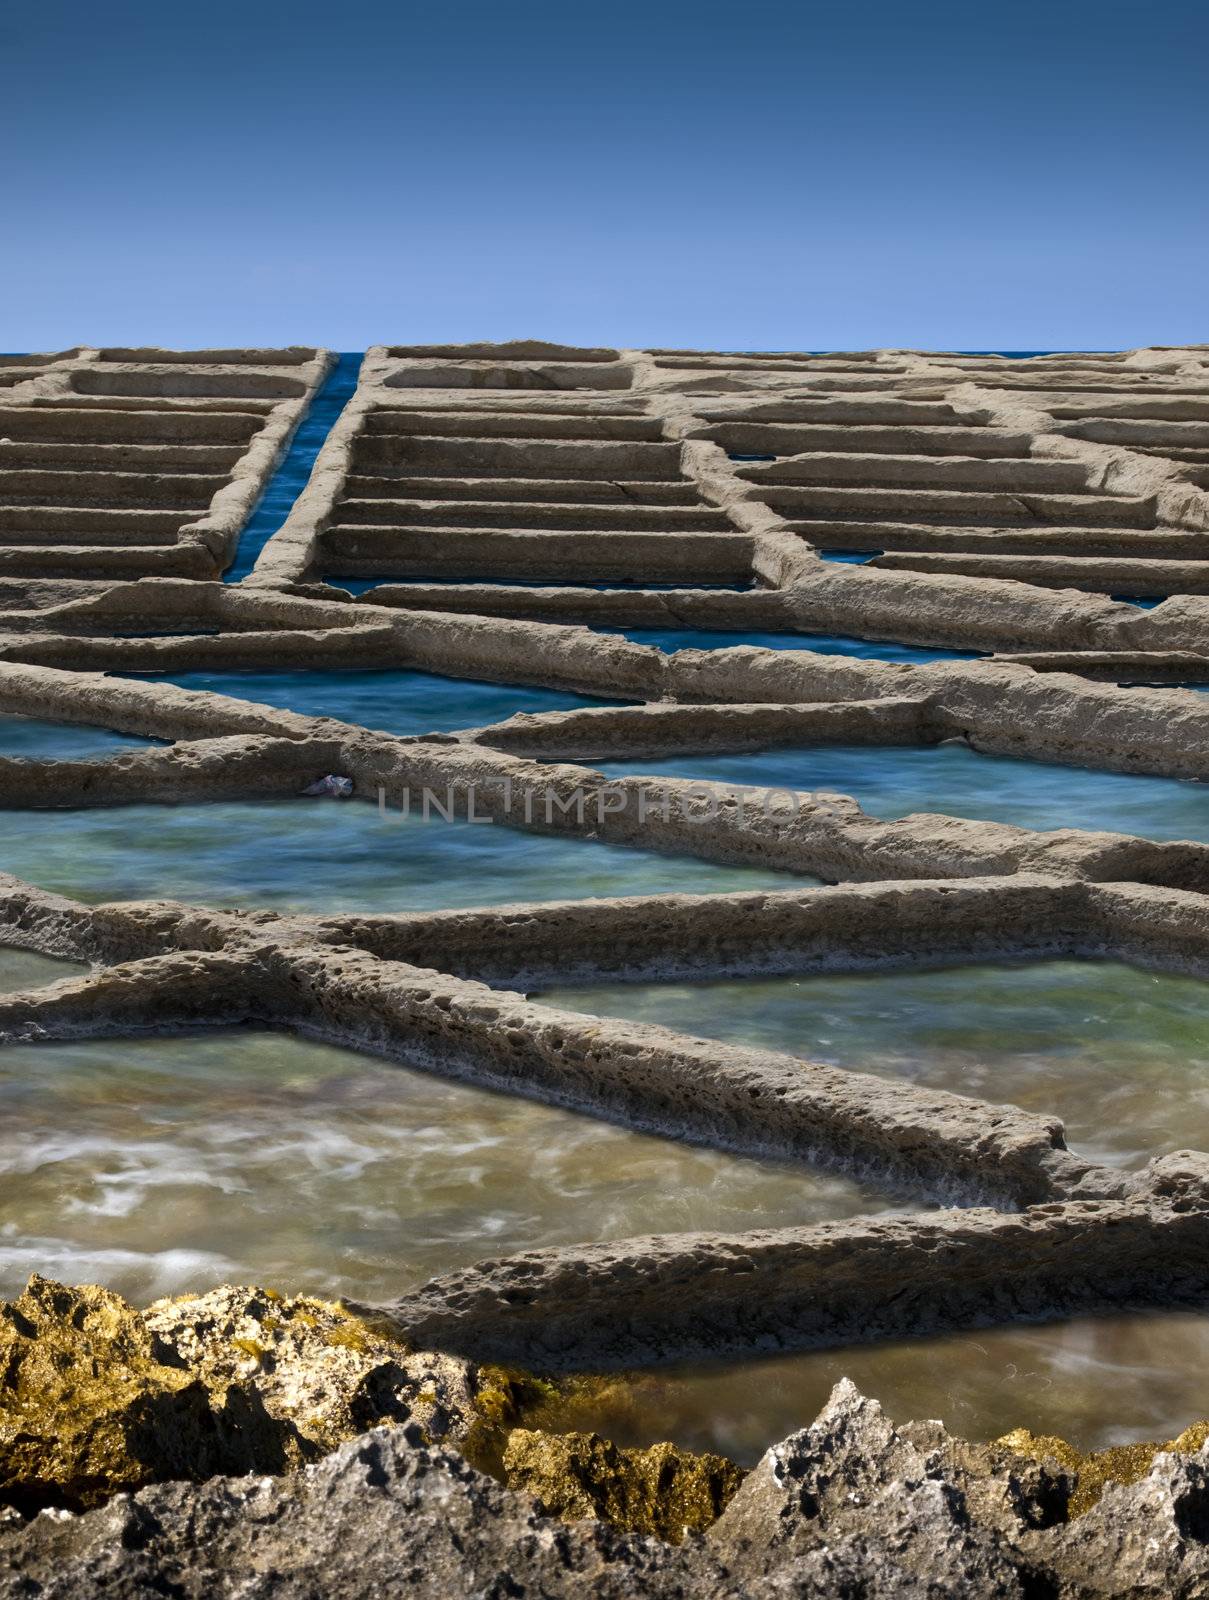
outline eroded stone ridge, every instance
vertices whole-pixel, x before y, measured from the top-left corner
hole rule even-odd
[[[489,1427],[468,1375],[483,1358],[565,1371],[843,1341],[1123,1305],[1202,1305],[1209,1287],[1209,1157],[1185,1151],[1124,1174],[1071,1153],[1057,1119],[778,1055],[532,1005],[523,989],[553,979],[697,978],[1058,954],[1122,959],[1203,976],[1209,965],[1209,846],[1064,828],[1050,833],[935,814],[886,822],[829,793],[769,811],[731,785],[607,778],[590,763],[842,744],[937,746],[1203,782],[1208,773],[1209,641],[1209,346],[1018,360],[898,351],[811,356],[590,349],[521,341],[502,346],[375,347],[292,512],[241,584],[214,581],[332,359],[327,352],[84,350],[0,360],[0,709],[167,740],[168,745],[84,762],[0,760],[0,807],[69,807],[296,796],[329,773],[387,811],[427,786],[500,825],[804,874],[833,886],[750,895],[659,896],[382,917],[283,917],[159,903],[91,907],[0,881],[0,942],[95,963],[91,974],[0,1000],[0,1039],[68,1038],[242,1021],[293,1029],[659,1133],[858,1173],[919,1210],[811,1228],[655,1238],[533,1252],[441,1276],[388,1307],[369,1348],[360,1321],[245,1291],[133,1316],[99,1290],[80,1292],[71,1349],[38,1332],[73,1292],[36,1284],[9,1319],[12,1439],[27,1450],[23,1510],[137,1491],[71,1522],[47,1515],[7,1533],[20,1593],[80,1593],[102,1573],[115,1592],[233,1593],[236,1570],[276,1568],[287,1593],[362,1594],[367,1580],[426,1593],[541,1591],[634,1594],[1199,1594],[1207,1585],[1204,1441],[1091,1468],[1022,1435],[995,1461],[925,1429],[897,1430],[850,1392],[760,1465],[710,1532],[674,1550],[632,1531],[555,1523],[432,1442],[454,1438],[503,1471],[511,1389]],[[202,669],[395,667],[587,693],[615,704],[409,738],[113,674]],[[634,1485],[681,1474],[680,1458],[625,1463],[605,1441],[535,1447],[513,1439],[511,1465],[561,1508],[670,1531]],[[18,1415],[37,1390],[65,1411],[105,1343],[126,1352],[124,1376],[89,1426],[32,1434]],[[880,661],[742,643],[765,632],[829,633],[981,654],[981,659]],[[734,648],[662,650],[600,628],[732,632]],[[302,1476],[154,1488],[156,1478],[293,1468]],[[688,1465],[684,1501],[721,1508],[723,1473]],[[1089,1486],[1126,1470],[1144,1473],[1092,1506]],[[316,1394],[310,1371],[340,1404],[303,1415]],[[353,1440],[380,1419],[406,1426]]]
[[[39,605],[54,595],[54,585],[23,580],[61,580],[65,591],[94,592],[102,581],[153,575],[214,579],[233,558],[239,534],[335,357],[322,349],[296,347],[276,350],[77,349],[41,357],[0,358],[0,589],[11,603]]]

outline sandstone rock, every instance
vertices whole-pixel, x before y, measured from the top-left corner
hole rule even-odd
[[[704,1530],[716,1520],[742,1482],[743,1471],[721,1456],[686,1452],[665,1441],[645,1449],[622,1449],[610,1441],[589,1433],[554,1434],[515,1428],[509,1435],[503,1454],[504,1480],[508,1487],[533,1493],[546,1512],[568,1519],[599,1518],[618,1527],[679,1542],[688,1530]]]
[[[1168,1443],[1142,1442],[1105,1448],[1099,1451],[1083,1453],[1058,1436],[1035,1436],[1027,1429],[1014,1430],[995,1442],[1018,1454],[1042,1462],[1058,1463],[1072,1475],[1073,1485],[1067,1509],[1067,1517],[1077,1517],[1096,1505],[1109,1485],[1132,1483],[1147,1475],[1158,1455],[1164,1451],[1188,1454],[1197,1453],[1209,1440],[1209,1422],[1197,1422]]]
[[[1209,1448],[1192,1456],[1159,1452],[1146,1475],[1131,1484],[1107,1484],[1093,1507],[1070,1523],[1026,1539],[1026,1555],[1048,1571],[1056,1591],[1063,1596],[1139,1600],[1150,1596],[1171,1600],[1199,1600],[1209,1592]]]
[[[816,1423],[770,1450],[705,1537],[690,1531],[680,1545],[615,1528],[595,1517],[567,1523],[543,1515],[536,1501],[475,1471],[462,1455],[429,1444],[417,1424],[378,1429],[340,1446],[320,1462],[279,1477],[216,1478],[202,1484],[154,1484],[80,1516],[50,1510],[31,1520],[0,1516],[0,1592],[33,1600],[124,1600],[169,1593],[182,1600],[347,1600],[400,1593],[423,1600],[467,1595],[498,1600],[558,1600],[589,1595],[607,1600],[966,1600],[1116,1600],[1153,1596],[1200,1600],[1209,1592],[1209,1447],[1194,1455],[1159,1454],[1145,1479],[1109,1488],[1098,1505],[1074,1521],[1048,1521],[1071,1478],[1002,1447],[966,1445],[932,1422],[895,1427],[849,1384],[841,1384]]]
[[[225,1286],[202,1296],[160,1301],[141,1315],[117,1295],[96,1287],[68,1288],[34,1276],[22,1297],[0,1308],[0,1500],[28,1512],[45,1506],[88,1507],[115,1493],[154,1481],[254,1471],[278,1473],[310,1461],[379,1423],[413,1421],[431,1438],[464,1437],[479,1417],[473,1402],[472,1369],[450,1357],[406,1350],[337,1305],[303,1297],[288,1299],[269,1291]]]

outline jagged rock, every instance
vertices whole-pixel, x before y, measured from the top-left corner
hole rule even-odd
[[[396,1336],[384,1335],[340,1305],[307,1297],[285,1297],[267,1289],[224,1286],[202,1295],[164,1299],[144,1311],[144,1322],[175,1355],[209,1384],[225,1385],[238,1378],[253,1383],[270,1415],[291,1422],[316,1451],[326,1451],[380,1423],[416,1421],[431,1439],[463,1438],[476,1419],[474,1369],[456,1358],[408,1349]]]
[[[928,1468],[958,1486],[975,1518],[1014,1538],[1027,1528],[1046,1528],[1066,1519],[1076,1480],[1062,1462],[1015,1451],[1005,1439],[989,1444],[975,1444],[949,1435],[941,1423],[930,1420],[897,1425],[896,1434],[923,1452]]]
[[[22,1530],[0,1527],[0,1556],[7,1564],[5,1593],[51,1600],[130,1600],[167,1592],[181,1600],[263,1600],[366,1600],[369,1596],[406,1595],[408,1599],[557,1600],[629,1600],[642,1595],[664,1600],[741,1600],[715,1561],[698,1547],[687,1560],[679,1549],[654,1539],[619,1532],[597,1520],[568,1525],[542,1516],[531,1498],[504,1489],[456,1454],[427,1446],[416,1426],[377,1429],[301,1472],[285,1478],[217,1479],[200,1486],[158,1485],[79,1518],[39,1517]]]
[[[297,1467],[382,1422],[417,1422],[429,1438],[464,1437],[476,1421],[473,1369],[453,1358],[408,1350],[338,1306],[306,1297],[287,1299],[271,1291],[225,1286],[205,1295],[160,1301],[141,1314],[117,1295],[96,1287],[68,1288],[35,1276],[20,1299],[0,1306],[0,1500],[27,1511],[45,1506],[88,1507],[121,1490],[171,1478],[201,1479],[221,1473],[280,1472]]]
[[[767,1452],[708,1535],[715,1548],[726,1550],[726,1565],[751,1578],[806,1558],[806,1566],[835,1584],[844,1576],[840,1592],[866,1593],[856,1585],[858,1573],[877,1576],[868,1593],[961,1593],[1005,1597],[1025,1594],[1007,1546],[1004,1528],[1014,1498],[1021,1502],[1018,1527],[1033,1513],[1033,1495],[1009,1488],[1010,1471],[1004,1474],[1001,1493],[967,1497],[964,1485],[970,1474],[940,1443],[939,1434],[918,1444],[894,1428],[875,1401],[865,1399],[847,1379],[838,1384],[818,1421]],[[977,1511],[994,1504],[994,1516],[982,1522]]]
[[[509,1487],[533,1493],[546,1512],[569,1519],[597,1517],[621,1528],[679,1542],[687,1530],[703,1530],[715,1522],[742,1482],[743,1472],[726,1458],[711,1454],[692,1454],[666,1442],[643,1449],[624,1449],[593,1433],[552,1434],[516,1428],[509,1434],[503,1454],[504,1481]]]
[[[304,1458],[293,1428],[268,1414],[254,1385],[235,1379],[213,1387],[177,1359],[121,1297],[99,1288],[70,1289],[35,1276],[18,1300],[0,1306],[0,1501],[28,1511],[45,1506],[83,1507],[97,1504],[113,1493],[164,1478],[202,1478],[218,1473],[282,1471]]]
[[[1051,1574],[1057,1593],[1083,1600],[1141,1600],[1151,1596],[1165,1600],[1202,1600],[1209,1591],[1209,1451],[1207,1447],[1194,1456],[1160,1452],[1146,1475],[1131,1484],[1107,1484],[1094,1507],[1064,1526],[1033,1535],[1025,1543],[1027,1554]]]
[[[1144,1478],[1108,1487],[1098,1504],[1071,1522],[1065,1519],[1076,1481],[1072,1469],[1004,1445],[967,1445],[933,1421],[897,1426],[845,1381],[815,1423],[770,1450],[703,1536],[686,1523],[704,1524],[740,1474],[719,1458],[693,1458],[668,1446],[625,1452],[594,1436],[556,1437],[510,1427],[526,1389],[517,1374],[463,1371],[448,1414],[504,1435],[503,1472],[540,1490],[541,1502],[476,1470],[463,1454],[439,1447],[416,1421],[372,1430],[297,1471],[146,1485],[78,1515],[54,1505],[29,1519],[0,1509],[0,1592],[17,1600],[124,1600],[169,1593],[181,1600],[351,1600],[402,1592],[423,1600],[465,1595],[488,1600],[792,1600],[1127,1600],[1127,1596],[1203,1600],[1209,1593],[1209,1451],[1157,1454]],[[137,1482],[139,1473],[212,1471],[233,1395],[256,1400],[266,1426],[293,1429],[285,1414],[336,1394],[322,1427],[333,1430],[352,1417],[365,1375],[380,1365],[377,1335],[355,1323],[344,1346],[369,1366],[329,1364],[330,1336],[350,1320],[334,1306],[310,1323],[306,1303],[233,1289],[156,1307],[149,1320],[173,1335],[174,1345],[112,1294],[65,1290],[38,1279],[6,1312],[10,1396],[22,1394],[32,1427],[22,1434],[9,1407],[9,1443],[40,1448],[42,1461],[65,1468],[43,1485],[44,1499],[77,1497],[90,1443],[107,1476],[88,1479],[91,1492]],[[166,1426],[157,1459],[132,1453],[130,1419],[147,1393],[167,1396],[149,1421]],[[253,1323],[272,1341],[272,1350],[246,1350]],[[45,1381],[52,1407],[37,1409],[37,1385]],[[308,1382],[306,1360],[315,1359],[326,1378]],[[292,1435],[299,1449],[318,1449],[314,1436]],[[187,1430],[202,1415],[213,1419],[200,1436]],[[64,1422],[63,1442],[51,1436],[51,1416]],[[1181,1435],[1190,1450],[1205,1427]],[[627,1532],[606,1518],[653,1530]]]
[[[1075,1481],[1066,1513],[1071,1518],[1080,1516],[1097,1503],[1109,1484],[1131,1484],[1146,1475],[1160,1452],[1192,1454],[1200,1450],[1209,1438],[1209,1421],[1192,1425],[1171,1442],[1142,1442],[1110,1447],[1094,1452],[1082,1453],[1061,1437],[1038,1436],[1025,1429],[1013,1430],[995,1443],[1040,1462],[1057,1462],[1070,1473]]]

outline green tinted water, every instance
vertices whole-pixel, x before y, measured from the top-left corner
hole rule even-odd
[[[1062,1117],[1071,1146],[1099,1160],[1136,1168],[1155,1154],[1178,1148],[1209,1149],[1209,986],[1199,979],[1143,971],[1112,962],[1048,961],[880,973],[834,974],[693,984],[616,985],[552,990],[538,998],[551,1005],[656,1023],[697,1035],[771,1048],[816,1060]]]
[[[78,811],[5,811],[0,869],[47,889],[95,902],[112,899],[169,897],[207,905],[321,912],[360,911],[400,912],[520,901],[675,892],[702,892],[799,886],[817,881],[751,867],[725,865],[505,827],[441,821],[434,811],[426,824],[418,813],[405,821],[392,809],[384,819],[372,803],[301,799],[188,806],[141,805]]]

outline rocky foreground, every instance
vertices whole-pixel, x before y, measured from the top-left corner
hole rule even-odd
[[[0,1313],[0,1523],[0,1581],[11,1596],[332,1597],[555,1597],[1020,1596],[1207,1596],[1209,1586],[1209,1427],[1201,1423],[1167,1446],[1139,1445],[1083,1457],[1063,1442],[1017,1433],[988,1446],[955,1440],[935,1421],[893,1426],[876,1403],[842,1382],[817,1420],[774,1447],[749,1474],[719,1457],[690,1455],[670,1445],[625,1451],[594,1435],[524,1426],[558,1410],[550,1384],[409,1347],[335,1305],[250,1288],[159,1302],[141,1314],[104,1289],[70,1289],[38,1278]]]

